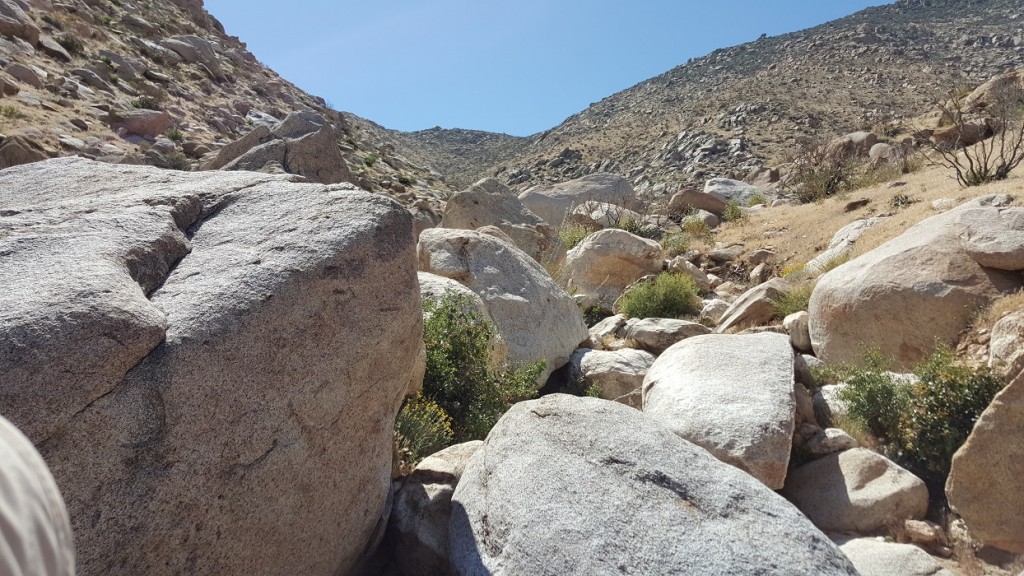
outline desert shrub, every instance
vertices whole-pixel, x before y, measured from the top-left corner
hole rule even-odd
[[[711,228],[702,220],[695,218],[684,218],[680,224],[683,232],[692,238],[701,240],[709,243],[713,238],[714,234]]]
[[[770,300],[774,313],[774,317],[781,319],[791,314],[798,312],[807,310],[809,302],[814,286],[813,282],[801,282],[781,294],[776,298]]]
[[[169,169],[184,171],[191,171],[191,162],[187,156],[181,152],[173,152],[162,157],[164,166]]]
[[[625,216],[617,220],[614,227],[618,228],[640,237],[658,240],[662,235],[661,230],[655,226],[648,225],[629,216]]]
[[[558,235],[559,239],[566,250],[570,250],[580,243],[590,234],[595,230],[582,224],[565,221],[558,231]]]
[[[416,178],[408,174],[402,173],[398,178],[399,183],[405,186],[411,186],[416,184],[417,182]]]
[[[925,158],[929,163],[953,170],[955,179],[963,187],[975,186],[1005,179],[1024,159],[1024,89],[1013,82],[993,92],[993,102],[984,109],[987,117],[984,122],[987,137],[972,146],[965,146],[968,142],[967,135],[978,131],[979,125],[963,91],[951,91],[939,105],[944,119],[957,138],[953,143],[937,142],[931,139],[924,141],[932,153]]]
[[[902,382],[886,371],[888,362],[877,350],[867,353],[864,367],[841,367],[848,385],[841,393],[841,398],[847,402],[850,416],[883,442],[885,451],[898,462],[926,481],[933,492],[940,493],[948,475],[953,455],[966,440],[978,418],[1004,384],[987,368],[971,367],[959,360],[951,350],[942,347],[914,368],[918,382]]]
[[[49,14],[43,14],[41,18],[43,21],[59,31],[63,31],[64,27],[62,23],[55,17]]]
[[[375,153],[370,153],[363,159],[363,163],[368,167],[372,167],[379,159],[379,155]]]
[[[768,201],[764,195],[759,193],[755,193],[749,198],[747,202],[747,206],[750,207],[758,205],[766,205]]]
[[[914,202],[907,194],[899,193],[892,196],[887,203],[889,207],[895,210],[901,208],[909,206]]]
[[[642,282],[632,285],[621,297],[619,303],[619,311],[627,317],[638,318],[677,318],[698,313],[700,301],[697,288],[692,278],[686,275],[668,272],[663,272],[652,281]]]
[[[582,312],[583,318],[585,323],[588,327],[592,327],[609,316],[611,315],[606,310],[599,306],[592,306],[585,308]]]
[[[726,205],[723,215],[723,220],[730,222],[736,222],[744,220],[746,216],[739,204],[736,200],[729,200]]]
[[[450,417],[454,443],[482,439],[502,414],[515,402],[532,397],[536,394],[535,383],[544,368],[543,362],[521,368],[493,365],[490,359],[490,346],[495,333],[495,328],[478,313],[466,297],[450,294],[437,302],[425,301],[424,341],[426,349],[427,363],[422,396],[438,405],[444,413]]]
[[[834,195],[848,188],[852,181],[854,169],[851,161],[844,157],[842,150],[820,139],[805,140],[791,159],[791,168],[787,186],[801,203],[814,202]]]
[[[413,398],[406,400],[396,418],[395,427],[395,440],[403,462],[415,463],[432,454],[452,444],[453,434],[451,419],[438,404],[425,398],[420,393]]]
[[[685,253],[689,248],[689,239],[686,233],[670,233],[663,236],[661,240],[661,244],[665,255],[670,259]]]
[[[163,135],[170,140],[174,142],[182,142],[184,139],[184,135],[178,128],[173,128],[166,131]]]
[[[74,56],[80,54],[84,51],[84,46],[80,40],[73,35],[69,34],[62,34],[55,38],[56,42],[67,51],[70,55]]]
[[[24,117],[24,115],[17,107],[8,105],[0,105],[0,116],[7,118],[14,119],[18,119]]]
[[[153,110],[157,111],[161,109],[159,102],[152,98],[148,97],[139,97],[131,100],[131,105],[135,108]]]

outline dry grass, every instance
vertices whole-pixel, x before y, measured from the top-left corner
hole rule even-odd
[[[862,423],[844,413],[833,414],[831,427],[841,429],[855,439],[860,447],[878,451],[881,444],[866,428]]]
[[[994,194],[1008,194],[1019,197],[1024,184],[1024,176],[1020,172],[1012,174],[1008,180],[966,189],[959,187],[949,171],[937,168],[927,168],[918,172],[901,176],[897,181],[878,184],[816,203],[766,209],[751,215],[743,226],[726,224],[719,229],[716,240],[725,243],[742,243],[747,249],[770,248],[776,251],[779,263],[786,268],[795,268],[809,261],[826,248],[835,232],[852,221],[872,216],[887,215],[892,217],[865,232],[856,245],[853,256],[862,254],[897,236],[915,224],[938,213],[931,207],[934,200],[948,198],[959,204],[979,196]],[[889,205],[890,199],[897,194],[906,194],[914,203],[894,210]],[[862,198],[870,201],[865,207],[845,213],[844,208],[848,202]],[[1022,205],[1021,198],[1015,198],[1014,205]],[[894,182],[903,182],[897,186],[893,186]]]
[[[1004,316],[1008,314],[1019,310],[1024,309],[1024,290],[998,298],[991,305],[979,311],[973,323],[974,328],[990,329]]]

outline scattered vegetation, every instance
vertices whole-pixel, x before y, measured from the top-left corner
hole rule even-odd
[[[544,362],[521,368],[494,365],[491,359],[491,343],[495,334],[495,328],[481,316],[466,297],[449,294],[437,302],[424,301],[424,337],[427,359],[422,394],[405,401],[396,421],[396,450],[401,452],[400,459],[404,464],[413,466],[424,457],[448,445],[484,438],[500,417],[515,402],[534,397],[536,393],[535,382],[544,369]]]
[[[814,379],[841,380],[847,383],[840,396],[848,405],[848,415],[879,440],[882,448],[888,455],[926,481],[933,492],[941,494],[954,454],[967,438],[978,418],[1004,384],[987,368],[977,368],[966,365],[948,348],[939,348],[933,355],[918,365],[913,372],[918,381],[907,380],[888,372],[889,361],[876,349],[865,354],[863,365],[830,367],[827,371],[816,371]]]
[[[975,328],[983,328],[990,329],[1004,316],[1008,314],[1019,310],[1024,309],[1024,290],[1018,291],[1001,297],[993,301],[991,305],[979,311],[972,323]]]
[[[0,116],[11,119],[19,119],[24,117],[24,115],[17,107],[8,105],[0,105]]]
[[[850,186],[854,173],[853,165],[843,154],[842,150],[833,146],[823,139],[811,139],[803,141],[791,163],[791,171],[787,186],[801,203],[815,202],[834,195]]]
[[[767,205],[768,201],[764,195],[760,193],[755,193],[748,199],[747,204],[748,207],[751,207],[759,205]]]
[[[914,202],[907,194],[899,193],[894,195],[889,199],[888,204],[890,208],[895,210],[909,206]]]
[[[69,34],[61,34],[55,38],[56,42],[69,54],[73,56],[81,54],[84,52],[84,46],[80,40],[73,35]]]
[[[130,102],[133,107],[139,109],[145,109],[159,111],[161,108],[160,104],[154,98],[148,97],[139,97],[131,100]]]
[[[62,31],[64,28],[62,23],[58,19],[53,16],[49,14],[43,14],[41,18],[43,22],[48,24],[57,30]]]
[[[398,182],[404,186],[411,186],[416,184],[417,182],[416,178],[412,176],[402,172],[398,178]]]
[[[729,200],[726,205],[723,215],[723,220],[729,222],[739,222],[746,219],[746,215],[743,211],[738,202],[734,200]]]
[[[591,228],[579,223],[574,223],[567,221],[558,229],[558,236],[560,241],[566,250],[570,250],[580,243],[590,234],[594,231]]]
[[[181,152],[172,152],[174,153],[167,154],[163,156],[163,162],[167,168],[175,170],[186,171],[191,170],[191,162],[185,154]]]
[[[363,159],[363,163],[368,167],[372,167],[379,159],[379,155],[375,153],[370,153]]]
[[[706,242],[711,242],[714,237],[714,232],[707,223],[700,219],[687,217],[683,219],[680,225],[684,233],[691,238],[700,240]]]
[[[794,313],[807,310],[809,302],[814,286],[814,282],[800,282],[787,291],[783,293],[777,298],[770,300],[774,311],[774,317],[781,319]]]
[[[174,142],[182,142],[184,139],[184,135],[178,128],[173,128],[166,131],[163,135],[170,140]]]
[[[689,248],[690,242],[687,233],[671,233],[663,235],[661,243],[665,256],[669,258],[674,258],[685,253]]]
[[[1005,179],[1024,159],[1024,88],[1014,83],[998,88],[992,92],[992,103],[984,108],[987,118],[981,120],[976,118],[963,91],[951,91],[945,101],[939,104],[944,117],[948,122],[947,131],[953,135],[953,141],[929,139],[925,141],[933,153],[926,158],[932,164],[953,170],[957,182],[964,187],[976,186]]]
[[[613,227],[618,228],[640,237],[657,240],[661,237],[662,233],[660,229],[656,226],[648,225],[641,221],[629,216],[625,216],[616,220]]]
[[[619,299],[619,312],[628,317],[639,318],[677,318],[698,313],[700,301],[697,288],[692,278],[686,275],[669,272],[663,272],[652,281],[635,283]]]

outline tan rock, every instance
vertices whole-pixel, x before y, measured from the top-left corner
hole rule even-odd
[[[568,253],[560,275],[565,278],[566,289],[577,297],[584,308],[598,306],[606,310],[611,310],[615,302],[628,286],[643,277],[662,271],[662,248],[656,241],[645,239],[620,229],[606,229],[589,235]]]
[[[630,349],[607,351],[580,349],[574,353],[569,362],[570,378],[579,378],[597,387],[601,398],[618,401],[636,408],[641,409],[642,398],[640,394],[633,394],[641,388],[645,376],[655,360],[655,356],[645,351]]]
[[[634,318],[627,321],[619,333],[622,338],[628,341],[634,346],[657,354],[661,353],[673,345],[685,339],[710,333],[710,329],[700,323],[678,319],[654,318],[638,319]]]
[[[1011,379],[1024,372],[1024,308],[1002,317],[993,327],[990,335],[989,346],[990,355],[989,366],[999,375],[1007,379]]]
[[[621,176],[611,174],[599,173],[585,176],[574,180],[552,185],[545,184],[532,187],[518,195],[524,206],[555,228],[559,227],[573,207],[592,201],[603,202],[632,209],[637,207],[637,196],[629,182]]]
[[[675,194],[670,200],[668,206],[668,210],[670,214],[683,214],[698,210],[704,210],[720,217],[723,215],[726,208],[726,202],[716,196],[702,191],[691,189],[683,189]]]
[[[779,298],[790,289],[790,285],[784,280],[780,278],[774,278],[762,284],[758,285],[744,293],[736,300],[724,314],[715,330],[720,334],[734,328],[739,328],[762,324],[770,320],[775,314],[775,307],[772,301]]]
[[[1024,553],[1024,492],[1021,488],[1021,480],[1024,476],[1024,374],[1018,376],[994,398],[990,405],[982,414],[964,445],[955,453],[946,486],[946,493],[952,510],[963,518],[973,536],[988,545],[1015,553]]]
[[[791,472],[782,493],[823,531],[871,533],[901,523],[907,519],[923,519],[928,507],[928,491],[923,481],[884,457],[864,448],[855,448],[826,456],[799,467]]]

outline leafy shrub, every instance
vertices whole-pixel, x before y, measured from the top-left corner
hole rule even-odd
[[[640,237],[657,240],[661,237],[662,233],[658,227],[645,224],[630,217],[626,216],[618,220],[614,227],[618,228]]]
[[[747,202],[747,206],[750,207],[758,205],[766,205],[768,201],[764,195],[759,193],[755,193],[749,198]]]
[[[398,178],[399,183],[405,186],[410,186],[414,185],[418,182],[415,177],[402,173]]]
[[[684,218],[681,223],[681,227],[684,233],[693,238],[702,240],[709,243],[713,238],[713,232],[706,222],[697,218]]]
[[[424,458],[452,444],[453,434],[450,417],[435,403],[418,394],[406,401],[396,418],[395,427],[396,440],[403,462],[418,462]]]
[[[164,167],[175,170],[186,171],[191,171],[191,162],[187,156],[181,152],[174,152],[162,156]]]
[[[729,200],[726,205],[723,215],[723,220],[730,222],[735,222],[745,220],[746,215],[741,208],[738,202],[734,200]]]
[[[81,54],[84,50],[84,46],[80,40],[73,35],[69,34],[63,34],[54,38],[58,44],[66,50],[69,54],[73,56]]]
[[[364,164],[368,167],[372,167],[379,159],[379,155],[375,153],[371,153],[363,159]]]
[[[436,403],[451,419],[454,443],[483,438],[502,414],[515,402],[533,397],[536,393],[535,382],[544,369],[544,362],[518,369],[507,366],[494,366],[490,359],[491,343],[495,334],[495,328],[481,316],[466,297],[448,294],[438,302],[425,301],[424,343],[426,347],[427,363],[422,396]]]
[[[632,318],[677,318],[698,313],[700,301],[697,288],[692,278],[686,275],[668,272],[663,272],[652,281],[637,283],[630,287],[621,297],[618,304],[620,313]]]
[[[669,233],[662,237],[661,244],[664,252],[667,257],[672,258],[684,254],[689,248],[689,239],[686,233]]]
[[[884,442],[886,451],[898,462],[925,480],[933,491],[940,493],[948,475],[953,455],[966,440],[978,418],[1004,384],[989,369],[970,367],[958,360],[949,348],[941,348],[915,368],[916,383],[902,382],[886,371],[887,362],[876,349],[865,356],[865,366],[861,368],[845,367],[847,385],[840,397],[847,402],[850,417],[861,423],[874,435]]]
[[[807,310],[809,302],[814,286],[812,282],[802,282],[793,287],[770,301],[774,311],[774,316],[781,319],[794,313]]]

